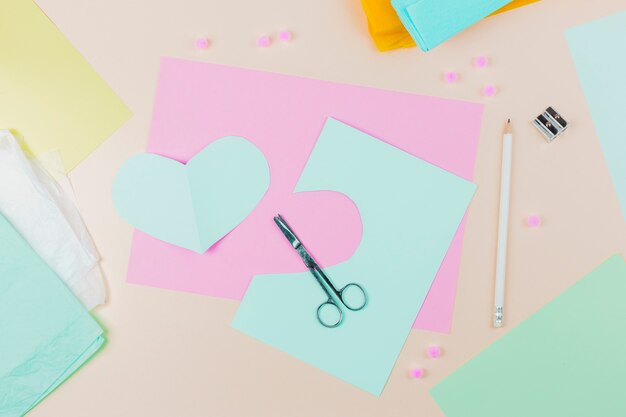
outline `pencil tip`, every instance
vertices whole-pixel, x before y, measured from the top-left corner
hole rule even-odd
[[[513,130],[512,127],[511,119],[509,118],[505,126],[504,131],[505,134],[511,134]]]

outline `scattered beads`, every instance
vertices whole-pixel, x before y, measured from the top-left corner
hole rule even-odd
[[[535,215],[530,215],[526,218],[526,222],[527,226],[534,228],[536,228],[540,226],[542,222],[541,218],[539,216]]]
[[[489,65],[489,61],[487,57],[482,55],[474,58],[473,63],[473,65],[477,68],[485,68]]]
[[[441,347],[436,345],[432,345],[427,348],[427,353],[430,358],[438,358],[442,355],[442,351]]]
[[[264,36],[259,37],[256,42],[258,47],[260,47],[265,48],[270,46],[272,41],[271,42],[271,38],[268,36],[264,35]]]
[[[288,42],[292,40],[293,36],[292,32],[288,30],[281,30],[278,35],[279,40],[283,42]]]
[[[497,92],[497,88],[493,85],[489,84],[489,85],[484,86],[482,90],[482,94],[486,97],[491,97],[495,96]]]
[[[410,376],[414,379],[421,379],[425,374],[425,372],[423,368],[412,368],[410,372]]]
[[[450,71],[451,72],[446,72],[444,75],[444,80],[448,83],[454,83],[458,82],[459,78],[459,74],[458,72]]]
[[[196,39],[195,44],[196,49],[203,50],[207,49],[208,48],[210,44],[209,39],[203,37],[201,38]]]

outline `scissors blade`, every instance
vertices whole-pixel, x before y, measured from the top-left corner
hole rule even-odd
[[[293,231],[285,221],[279,213],[274,219],[275,222],[278,227],[292,246],[294,249],[298,249],[302,244]]]
[[[307,268],[311,269],[316,267],[316,263],[298,238],[293,231],[279,213],[274,219],[275,223],[295,250],[299,254]]]

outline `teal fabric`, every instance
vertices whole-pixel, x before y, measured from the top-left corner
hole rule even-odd
[[[511,0],[392,0],[392,4],[404,26],[423,51],[428,51],[497,10],[511,2]]]
[[[327,190],[343,193],[357,205],[362,223],[362,239],[355,253],[347,262],[324,269],[338,289],[351,282],[362,284],[368,296],[368,304],[363,310],[356,312],[345,311],[344,321],[339,328],[327,329],[318,323],[315,310],[327,298],[310,273],[275,274],[254,277],[233,322],[233,327],[242,331],[375,395],[380,395],[419,310],[475,191],[473,184],[334,119],[329,119],[324,127],[313,152],[296,187],[296,192]],[[294,251],[285,239],[284,251]],[[307,236],[298,236],[305,245]],[[298,224],[291,225],[298,234]],[[315,248],[309,247],[310,251],[315,255]]]
[[[567,30],[566,35],[573,58],[605,157],[621,205],[622,213],[626,218],[626,146],[624,120],[626,113],[626,79],[622,76],[626,66],[626,54],[623,49],[626,38],[626,11]]]
[[[61,280],[33,250],[4,217],[0,215],[0,417],[15,417],[22,416],[43,399],[91,357],[104,344],[103,331]]]

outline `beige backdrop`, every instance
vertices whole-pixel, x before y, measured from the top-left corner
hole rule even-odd
[[[40,5],[134,111],[134,117],[71,174],[82,213],[103,256],[109,294],[108,304],[96,310],[110,340],[104,350],[30,414],[34,417],[95,417],[122,416],[179,417],[406,416],[443,417],[427,390],[615,252],[626,252],[626,229],[563,35],[564,29],[626,8],[626,0],[549,0],[483,21],[430,53],[412,49],[380,54],[373,47],[358,0],[37,0]],[[114,174],[125,159],[144,149],[147,139],[160,55],[166,55],[411,92],[487,103],[475,175],[479,190],[471,206],[452,335],[412,331],[381,398],[374,397],[231,329],[230,322],[238,306],[236,302],[125,284],[132,229],[116,215],[109,192]],[[498,331],[490,328],[495,252],[502,124],[507,117],[513,118],[516,130],[507,296],[508,327]],[[530,125],[532,118],[550,104],[571,121],[570,131],[549,146]],[[296,33],[292,44],[261,50],[255,47],[255,37],[287,27]],[[459,69],[463,80],[453,87],[440,81],[443,70]],[[471,61],[476,54],[488,54],[493,64],[483,72],[472,69]],[[446,353],[438,360],[427,360],[424,350],[429,343],[441,343]],[[531,212],[543,216],[545,226],[534,230],[523,226],[523,218]],[[493,81],[501,91],[495,99],[482,99],[479,93],[482,84]],[[200,34],[211,37],[212,47],[203,53],[193,49],[193,40]],[[429,375],[419,382],[406,375],[412,365],[424,365]]]

